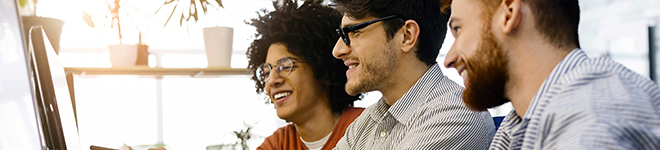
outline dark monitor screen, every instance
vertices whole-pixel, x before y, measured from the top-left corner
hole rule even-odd
[[[15,0],[0,0],[0,150],[31,150],[42,149],[42,139],[37,115],[35,107],[35,102],[29,67],[26,55],[25,42],[22,35],[17,8]]]

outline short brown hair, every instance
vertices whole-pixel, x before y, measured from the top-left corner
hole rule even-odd
[[[383,21],[384,28],[386,33],[386,37],[388,41],[392,39],[396,32],[404,25],[406,20],[413,20],[417,22],[420,28],[419,40],[416,46],[417,47],[416,54],[417,58],[428,66],[434,65],[445,38],[447,30],[447,22],[450,16],[449,11],[445,10],[450,4],[451,0],[332,0],[336,5],[336,9],[342,14],[354,19],[361,19],[368,16],[376,17],[380,18],[396,14],[397,18]]]
[[[560,48],[569,48],[576,47],[580,48],[579,42],[578,29],[580,18],[580,10],[578,0],[522,0],[522,2],[529,5],[535,18],[535,23],[534,27],[552,44]],[[492,11],[490,12],[485,12],[485,14],[490,14],[491,16],[496,9],[503,0],[478,0],[486,7],[486,11]]]

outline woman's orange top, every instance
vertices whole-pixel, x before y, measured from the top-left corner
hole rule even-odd
[[[293,124],[289,124],[276,130],[271,136],[267,137],[261,145],[256,150],[308,150],[304,144],[301,140]],[[345,110],[342,114],[339,120],[335,126],[328,140],[322,148],[322,150],[332,150],[340,139],[343,137],[347,127],[361,114],[364,108],[354,108],[352,107]]]

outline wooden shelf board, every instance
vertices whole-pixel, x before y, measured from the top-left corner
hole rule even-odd
[[[102,68],[80,67],[65,67],[65,72],[72,72],[75,74],[80,75],[84,74],[85,75],[152,75],[156,76],[173,75],[187,75],[191,76],[214,75],[251,75],[251,72],[244,68],[217,67],[203,68],[161,68],[139,67],[122,67]]]

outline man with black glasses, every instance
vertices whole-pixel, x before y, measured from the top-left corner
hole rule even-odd
[[[334,148],[339,150],[348,149],[399,149],[486,149],[495,133],[494,125],[488,112],[484,111],[479,112],[468,109],[461,99],[463,88],[443,75],[436,61],[447,30],[446,25],[449,15],[446,10],[447,4],[443,5],[440,0],[334,0],[336,7],[344,16],[340,27],[337,31],[340,37],[333,51],[335,57],[342,60],[349,69],[346,73],[348,80],[345,87],[347,94],[354,95],[371,91],[379,91],[384,95],[377,103],[367,108],[347,129],[345,135]]]

